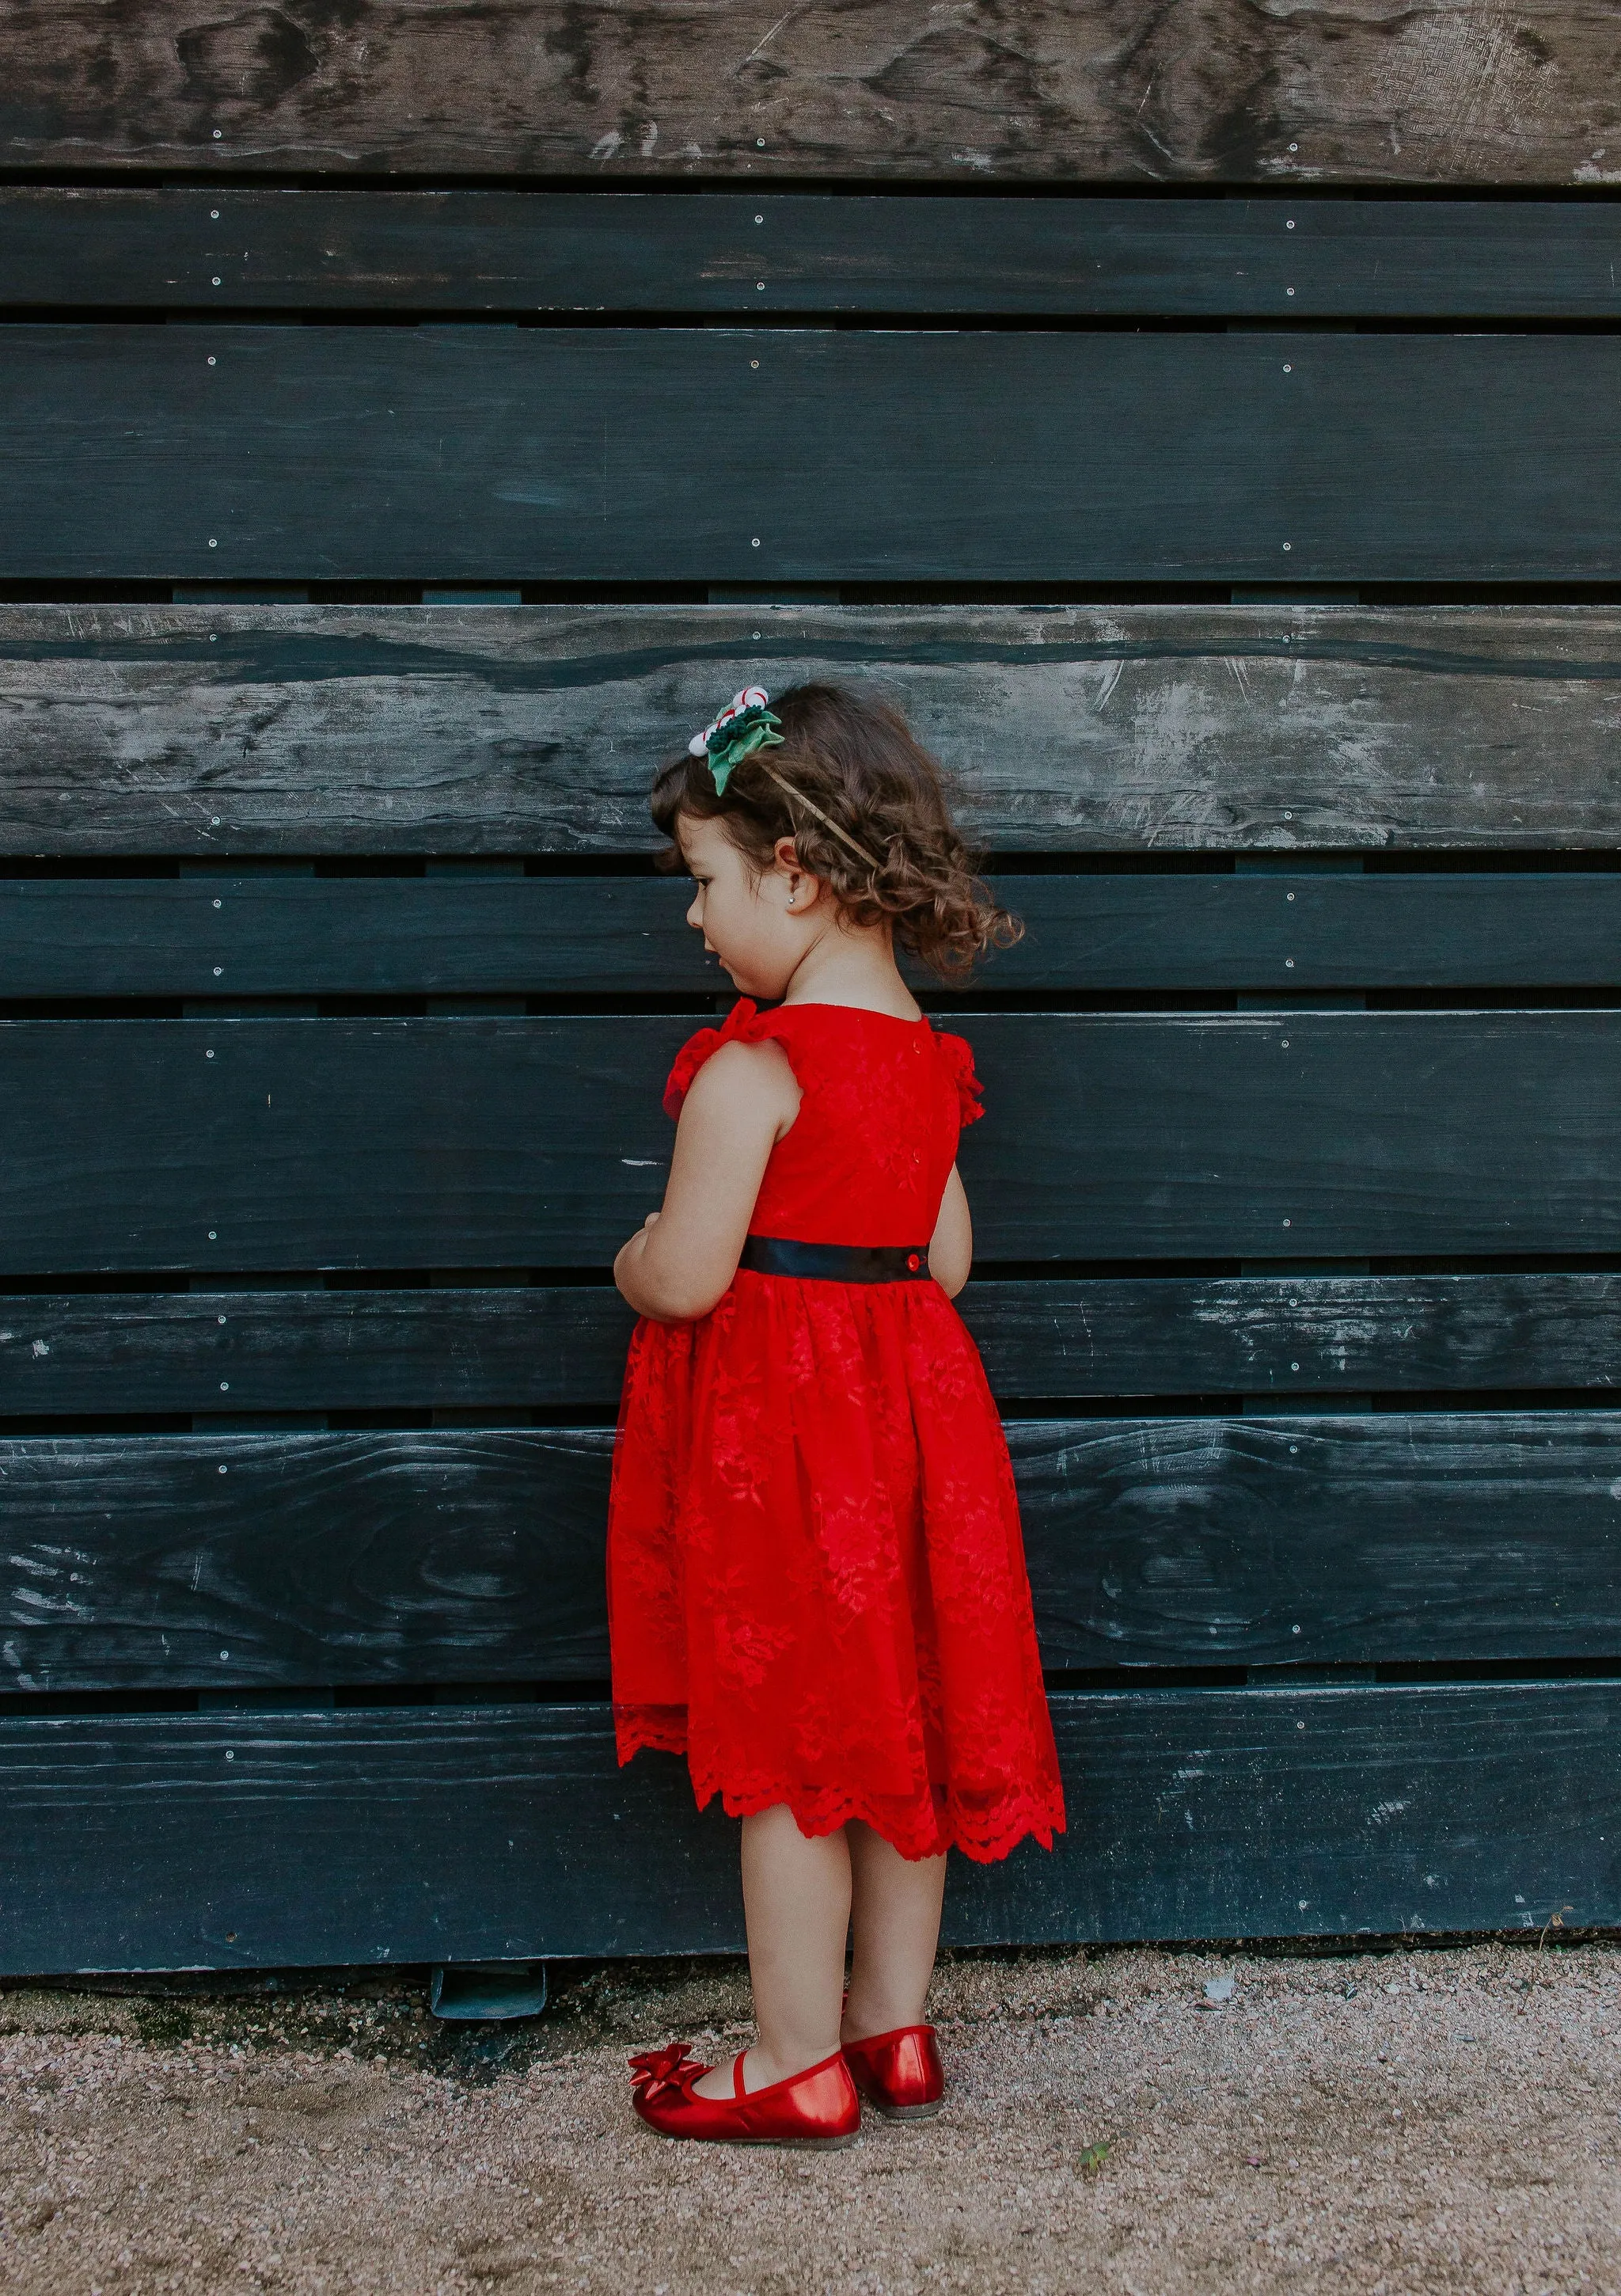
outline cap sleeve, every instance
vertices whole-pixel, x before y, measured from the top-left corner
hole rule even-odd
[[[745,998],[734,1004],[719,1029],[709,1028],[700,1030],[682,1047],[668,1075],[663,1099],[664,1111],[671,1119],[678,1119],[685,1098],[695,1076],[708,1059],[728,1041],[751,1041],[757,1033],[757,1008],[752,1001]]]
[[[936,1041],[957,1091],[960,1126],[965,1128],[983,1116],[982,1086],[975,1070],[972,1050],[968,1042],[960,1037],[943,1033],[937,1036]]]

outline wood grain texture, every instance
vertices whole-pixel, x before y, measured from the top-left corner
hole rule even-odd
[[[191,1291],[187,1292],[24,1294],[0,1299],[0,1413],[33,1416],[102,1413],[415,1412],[434,1409],[610,1411],[617,1403],[634,1316],[608,1283],[392,1289]]]
[[[1578,201],[1071,199],[630,193],[32,189],[0,188],[0,306],[151,308],[730,314],[755,320],[786,312],[1231,316],[1613,316],[1619,293],[1611,273],[1621,237],[1612,206]]]
[[[1621,617],[1614,608],[808,608],[748,607],[446,608],[0,606],[0,851],[14,854],[610,853],[656,849],[645,800],[654,769],[740,685],[829,676],[888,693],[963,785],[970,828],[1003,852],[1615,848],[1621,840]]]
[[[9,1149],[0,1184],[0,1266],[20,1274],[102,1270],[602,1267],[662,1195],[672,1137],[658,1094],[689,1020],[575,1019],[0,1022],[0,1116]],[[1609,1012],[1382,1013],[1305,1011],[1262,1015],[965,1015],[990,1111],[961,1150],[981,1262],[1167,1258],[1276,1259],[1621,1250],[1621,1183],[1612,1149],[1621,1121],[1621,1015]]]
[[[1406,14],[1356,13],[1315,0],[1276,14],[1180,0],[1148,17],[1122,0],[972,0],[946,18],[913,0],[819,0],[786,16],[766,4],[626,6],[609,0],[484,0],[475,12],[430,12],[392,0],[357,0],[338,14],[302,0],[221,12],[215,0],[133,0],[112,16],[84,1],[20,0],[6,22],[0,132],[12,169],[217,168],[230,171],[528,173],[607,180],[630,176],[856,178],[1583,184],[1605,181],[1617,129],[1614,18],[1593,0],[1453,0]]]
[[[1621,1414],[1406,1414],[1010,1423],[1044,1663],[1050,1668],[1240,1662],[1248,1665],[1420,1663],[1612,1655],[1621,1640]]]
[[[725,996],[731,985],[687,922],[689,880],[557,876],[332,878],[290,875],[273,866],[254,873],[171,878],[0,878],[0,981],[9,997],[223,999],[352,996]],[[1025,939],[988,960],[978,985],[1002,996],[1033,992],[1270,990],[1609,986],[1621,972],[1621,871],[1565,873],[1046,874],[995,871],[992,889],[1026,923]],[[918,986],[937,988],[918,966],[906,967]]]
[[[1618,1712],[1616,1685],[1595,1683],[1057,1696],[1052,1707],[1068,1803],[1068,1831],[1051,1857],[1027,1846],[988,1873],[957,1874],[948,1898],[948,1934],[954,1943],[1094,1937],[1180,1939],[1540,1928],[1556,1910],[1585,1906],[1589,1921],[1617,1898],[1611,1835],[1621,1814],[1604,1740]]]
[[[610,1673],[602,1557],[611,1430],[458,1431],[4,1439],[7,1543],[0,1591],[0,1682],[24,1691],[273,1690],[357,1685],[602,1682]],[[1044,1660],[1052,1669],[1571,1660],[1612,1656],[1621,1624],[1621,1413],[1566,1412],[1287,1416],[1014,1421],[1009,1426]]]
[[[102,1413],[265,1412],[612,1410],[633,1319],[616,1292],[600,1283],[531,1286],[25,1294],[0,1297],[0,1414],[34,1419]],[[975,1279],[958,1302],[999,1397],[1009,1402],[1117,1396],[1264,1395],[1614,1389],[1621,1376],[1621,1275],[1494,1275]]]
[[[36,324],[8,326],[0,373],[0,578],[696,583],[1576,580],[1609,577],[1621,504],[1621,339],[1609,335],[841,329]]]
[[[697,1818],[684,1771],[659,1757],[618,1773],[602,1707],[435,1707],[368,1711],[109,1718],[90,1722],[0,1718],[0,1780],[18,1830],[0,1891],[0,1956],[28,1970],[411,1962],[527,1956],[594,1935],[608,1954],[651,1950],[660,1935],[730,1946],[741,1926],[733,1829],[715,1812]],[[618,1890],[611,1879],[620,1841],[644,1880]]]
[[[1155,1277],[972,1281],[959,1300],[996,1395],[1008,1402],[1095,1395],[1293,1395],[1613,1388],[1621,1378],[1621,1276],[1510,1274],[1482,1275]]]
[[[684,1766],[656,1754],[616,1769],[606,1709],[586,1705],[0,1719],[0,1774],[11,1851],[0,1885],[0,1973],[738,1951],[743,1939],[733,1827],[711,1810],[695,1816]],[[1612,1925],[1621,1915],[1609,1835],[1620,1821],[1612,1756],[1621,1701],[1616,1684],[1593,1682],[1069,1694],[1053,1700],[1070,1826],[1052,1854],[1029,1846],[988,1870],[953,1861],[945,1935],[954,1945],[1539,1928],[1554,1911],[1580,1925]]]
[[[603,1541],[611,1430],[479,1431],[14,1439],[1,1447],[8,1483],[8,1554],[0,1660],[12,1687],[268,1689],[319,1685],[606,1679]]]

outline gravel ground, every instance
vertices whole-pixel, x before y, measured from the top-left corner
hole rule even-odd
[[[47,2296],[134,2296],[138,2292],[581,2290],[627,2296],[802,2296],[802,2291],[1005,2291],[1143,2296],[1185,2291],[1621,2292],[1621,1945],[1511,1941],[1328,1957],[1118,1952],[961,1956],[942,1969],[934,1998],[952,2086],[946,2113],[921,2128],[869,2123],[856,2145],[831,2155],[676,2145],[644,2134],[628,2112],[626,2052],[679,2034],[718,2057],[746,2040],[747,1991],[740,1964],[634,1964],[575,1973],[545,2018],[520,2028],[442,2028],[426,2018],[420,1983],[330,1974],[232,1998],[177,1987],[167,1998],[20,1988],[0,1993],[0,2287]],[[1231,2000],[1206,2007],[1206,1983],[1232,1979]]]

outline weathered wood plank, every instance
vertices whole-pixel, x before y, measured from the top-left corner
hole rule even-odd
[[[14,1271],[602,1266],[661,1195],[672,1138],[658,1088],[691,1019],[637,1018],[5,1022],[0,1025],[0,1116],[9,1151],[0,1178],[0,1266]],[[1621,1180],[1612,1150],[1621,1122],[1621,1015],[1605,1011],[1455,1013],[1306,1012],[1289,1013],[966,1016],[991,1113],[963,1139],[962,1169],[976,1206],[980,1260],[1330,1257],[1621,1250]]]
[[[1023,1847],[1002,1867],[954,1874],[947,1922],[954,1943],[1083,1937],[1183,1939],[1538,1928],[1562,1908],[1567,1920],[1608,1922],[1617,1896],[1609,1836],[1621,1815],[1606,1738],[1621,1710],[1614,1683],[1583,1683],[1059,1696],[1052,1702],[1068,1806],[1068,1831],[1052,1856]]]
[[[15,307],[609,312],[736,314],[754,321],[786,312],[1229,316],[1613,316],[1621,296],[1611,274],[1621,236],[1613,206],[1579,201],[1085,199],[608,193],[41,189],[0,188],[0,303]]]
[[[0,1603],[0,1672],[13,1688],[277,1689],[320,1685],[606,1679],[603,1540],[611,1430],[456,1431],[11,1439],[0,1451],[8,1471],[8,1557]]]
[[[1404,1414],[1010,1423],[1044,1662],[1050,1669],[1240,1662],[1249,1666],[1456,1662],[1611,1655],[1621,1646],[1621,1503],[1617,1479],[1621,1414]]]
[[[1617,129],[1614,24],[1607,10],[1576,0],[1519,0],[1507,12],[1468,0],[1435,13],[1355,15],[1318,0],[1265,15],[1225,0],[1143,15],[1120,0],[971,0],[947,19],[912,0],[818,0],[784,18],[767,4],[627,9],[606,0],[498,0],[448,16],[389,0],[357,0],[337,15],[302,0],[222,16],[199,0],[139,0],[117,11],[19,0],[6,21],[0,128],[9,167],[61,172],[98,168],[624,176],[876,178],[1586,184],[1604,181]]]
[[[684,1767],[662,1755],[616,1769],[606,1708],[581,1706],[0,1719],[0,1775],[10,1850],[0,1889],[0,1973],[736,1951],[742,1942],[733,1828],[714,1810],[695,1817]],[[945,1935],[954,1944],[1538,1928],[1554,1911],[1585,1927],[1621,1919],[1608,1835],[1620,1822],[1613,1753],[1621,1694],[1611,1682],[1065,1694],[1052,1701],[1069,1805],[1069,1829],[1052,1855],[1028,1847],[989,1870],[954,1861]]]
[[[716,1812],[696,1818],[684,1776],[667,1757],[617,1771],[604,1708],[586,1706],[451,1707],[56,1721],[0,1718],[0,1777],[13,1851],[0,1885],[0,1966],[23,1971],[524,1957],[594,1934],[606,1953],[649,1951],[662,1934],[725,1949],[741,1926],[732,1829]],[[618,1890],[611,1877],[618,1842],[635,1843],[647,1882]]]
[[[1008,1402],[1093,1395],[1264,1395],[1611,1389],[1621,1380],[1621,1275],[1488,1275],[1086,1278],[1039,1281],[975,1280],[959,1301],[997,1395]]]
[[[604,1681],[609,1670],[602,1554],[611,1430],[459,1431],[5,1439],[0,1445],[6,1496],[6,1555],[0,1591],[0,1680],[20,1691],[278,1690],[323,1685]],[[1621,1413],[1484,1413],[1010,1422],[1044,1660],[1051,1669],[1593,1660],[1612,1656],[1621,1637]]]
[[[687,880],[557,876],[314,879],[271,870],[230,877],[0,879],[0,983],[9,997],[248,997],[389,995],[726,995],[730,985],[684,918],[692,890]],[[1026,938],[982,970],[980,986],[999,994],[1179,989],[1302,992],[1320,988],[1609,986],[1621,974],[1621,871],[1385,874],[1038,874],[999,870],[992,881],[998,898],[1026,922]]]
[[[504,1287],[23,1294],[0,1297],[0,1414],[34,1419],[102,1413],[266,1412],[610,1410],[617,1400],[632,1316],[614,1291],[601,1283]],[[997,1395],[1010,1402],[1112,1396],[1272,1395],[1613,1389],[1621,1378],[1621,1275],[1494,1275],[976,1279],[959,1300]]]
[[[913,582],[1521,580],[1609,578],[1621,503],[1621,340],[1612,335],[964,330],[43,324],[8,326],[0,373],[0,578],[477,581]]]
[[[1004,852],[1080,849],[1113,851],[1615,848],[1621,835],[1614,731],[1621,713],[1621,616],[1614,608],[703,608],[0,607],[0,698],[8,733],[0,766],[0,851],[15,854],[608,853],[655,848],[645,798],[654,768],[740,685],[826,676],[876,686],[899,701],[963,784],[975,832]]]
[[[35,1295],[0,1297],[0,1414],[38,1416],[124,1413],[424,1411],[610,1410],[618,1399],[633,1316],[607,1283],[462,1288],[301,1290]]]

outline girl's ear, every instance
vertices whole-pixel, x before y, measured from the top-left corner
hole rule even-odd
[[[823,891],[821,881],[806,870],[798,857],[795,839],[786,836],[778,839],[774,843],[773,872],[786,883],[788,890],[788,907],[801,914],[815,905]]]

